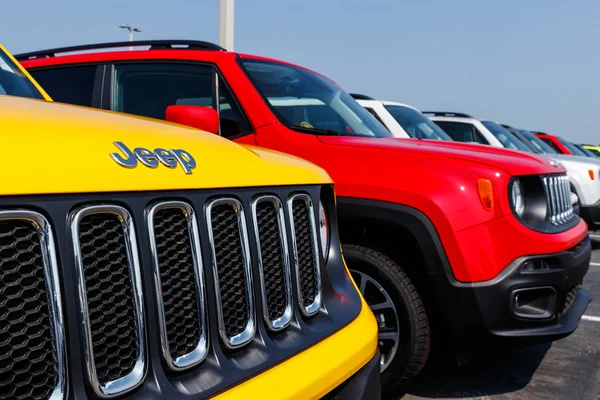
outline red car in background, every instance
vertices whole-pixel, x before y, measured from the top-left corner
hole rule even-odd
[[[272,59],[226,51],[211,43],[189,41],[146,41],[90,45],[40,51],[16,56],[55,100],[187,124],[219,134],[239,143],[269,148],[304,158],[326,169],[336,184],[339,227],[345,262],[378,321],[384,391],[393,389],[417,375],[428,359],[432,339],[452,342],[456,351],[469,350],[489,337],[502,341],[551,341],[573,333],[592,296],[580,286],[589,266],[591,246],[586,224],[574,212],[568,199],[569,183],[562,166],[531,154],[470,144],[393,138],[389,131],[332,80],[305,68]],[[131,51],[117,49],[130,46],[151,48]]]
[[[578,149],[566,140],[559,136],[537,131],[532,131],[536,136],[542,140],[552,148],[556,151],[561,154],[587,156]]]

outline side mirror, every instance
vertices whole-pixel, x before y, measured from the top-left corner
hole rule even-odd
[[[185,105],[172,105],[167,107],[166,112],[166,119],[167,121],[189,126],[215,134],[219,134],[219,117],[215,109],[201,106]]]

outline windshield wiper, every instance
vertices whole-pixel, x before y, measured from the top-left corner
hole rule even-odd
[[[341,136],[339,132],[329,129],[308,128],[300,125],[291,124],[287,126],[289,128],[296,131],[308,133],[320,135]]]

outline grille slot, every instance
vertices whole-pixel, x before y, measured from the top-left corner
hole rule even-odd
[[[141,384],[145,375],[145,346],[144,315],[141,294],[141,281],[135,233],[131,216],[124,208],[116,206],[90,206],[80,210],[73,217],[72,232],[78,277],[88,372],[91,386],[98,395],[105,397],[121,394],[131,390]]]
[[[206,207],[206,217],[212,253],[212,259],[216,290],[219,328],[220,335],[224,344],[227,348],[232,349],[245,345],[251,341],[255,333],[254,304],[252,288],[251,265],[245,217],[242,205],[238,200],[231,198],[221,198],[209,202]]]
[[[560,311],[560,315],[567,313],[573,304],[576,298],[579,291],[582,287],[582,283],[581,281],[564,293],[563,297],[563,303],[562,308]]]
[[[291,227],[298,291],[300,307],[304,315],[309,316],[315,314],[321,308],[321,286],[319,253],[317,241],[317,236],[313,205],[310,197],[305,194],[295,194],[288,201],[288,206],[291,217]]]
[[[195,366],[205,359],[207,352],[207,343],[204,287],[199,237],[195,214],[191,206],[185,202],[162,202],[151,208],[148,215],[148,223],[152,255],[154,262],[154,274],[158,307],[161,338],[164,359],[172,370],[182,370]]]
[[[283,329],[290,323],[292,316],[291,276],[287,243],[285,218],[281,202],[276,196],[261,196],[253,201],[252,206],[254,227],[258,251],[258,263],[260,272],[261,286],[263,301],[263,316],[268,327],[274,331]]]
[[[564,174],[560,175],[555,175],[545,176],[543,179],[544,187],[546,194],[548,214],[551,223],[558,226],[569,222],[575,217],[570,195],[571,191],[568,177]]]
[[[0,316],[2,323],[0,330],[0,399],[37,399],[60,398],[64,397],[66,384],[65,363],[65,351],[61,297],[53,238],[51,227],[43,216],[37,213],[28,211],[1,211],[0,216]]]

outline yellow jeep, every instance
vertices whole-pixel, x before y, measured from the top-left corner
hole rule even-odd
[[[0,45],[0,126],[3,146],[0,197],[0,398],[42,399],[123,397],[131,398],[308,399],[314,398],[369,399],[379,398],[379,360],[376,321],[351,280],[340,251],[333,185],[327,173],[305,161],[262,149],[241,146],[218,136],[171,124],[55,103]]]

